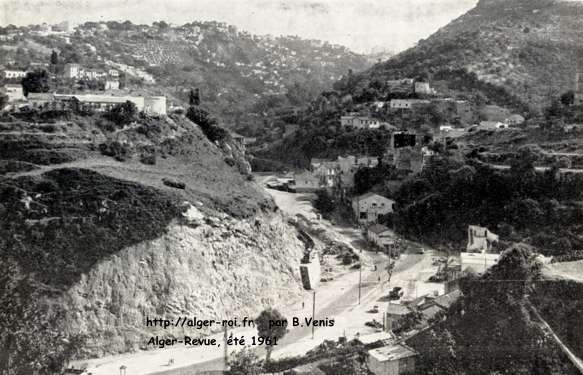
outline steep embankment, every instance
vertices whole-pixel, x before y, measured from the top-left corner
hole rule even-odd
[[[63,360],[134,350],[146,346],[145,338],[157,334],[166,336],[179,335],[181,330],[164,330],[145,327],[145,316],[173,319],[183,315],[212,319],[252,316],[265,307],[288,302],[300,293],[299,263],[304,247],[267,194],[254,184],[240,149],[227,138],[219,142],[210,142],[198,126],[179,116],[157,119],[139,115],[128,124],[114,124],[102,115],[83,117],[56,113],[50,124],[35,125],[31,118],[5,118],[1,128],[2,147],[0,153],[4,176],[0,178],[0,255],[4,261],[0,266],[0,316],[1,348],[0,369],[7,366],[22,369],[58,369]],[[44,337],[43,343],[33,340],[40,335]]]

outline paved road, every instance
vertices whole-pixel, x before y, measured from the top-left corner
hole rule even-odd
[[[406,289],[413,283],[415,290],[408,290],[413,297],[418,293],[428,293],[439,288],[436,284],[424,283],[431,271],[431,253],[404,255],[395,268],[389,285],[385,266],[389,263],[386,254],[370,252],[359,246],[364,244],[361,233],[357,230],[335,226],[328,222],[322,221],[328,236],[362,250],[368,261],[361,271],[352,271],[331,282],[320,285],[316,293],[316,320],[335,319],[334,327],[315,328],[315,337],[312,341],[312,327],[291,327],[288,333],[279,343],[273,354],[274,358],[303,354],[326,339],[335,340],[339,337],[345,335],[350,338],[357,333],[375,332],[372,328],[365,327],[364,322],[374,319],[382,323],[382,312],[386,303],[379,302],[379,298],[386,295],[390,287],[398,285]],[[223,369],[223,348],[205,347],[175,348],[130,354],[96,360],[92,364],[92,372],[96,375],[108,375],[123,364],[132,369],[132,375],[159,374],[169,370],[181,368],[190,371],[195,372]],[[313,208],[310,202],[300,195],[269,190],[282,211],[292,216],[298,213],[313,215]],[[283,314],[290,320],[295,316],[301,320],[312,317],[311,295],[307,295],[303,309],[301,306],[292,307]],[[249,336],[257,333],[254,329],[237,329],[232,333]],[[358,304],[359,285],[359,275],[362,275],[361,304]],[[366,313],[374,305],[378,305],[381,311],[376,314]],[[169,358],[175,358],[175,366],[165,366]],[[256,349],[259,356],[264,356],[264,351]],[[218,341],[222,341],[222,335],[214,335]],[[231,352],[236,347],[229,347]]]

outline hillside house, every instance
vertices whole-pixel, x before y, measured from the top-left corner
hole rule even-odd
[[[107,90],[119,90],[120,85],[118,80],[106,79],[104,85],[104,89]]]
[[[383,225],[379,224],[375,224],[370,226],[367,230],[367,239],[373,244],[377,247],[384,250],[388,250],[395,244],[395,240],[392,231],[387,227]]]
[[[349,126],[356,129],[376,129],[381,126],[381,122],[378,120],[367,116],[355,115],[349,115],[345,116],[342,116],[340,120],[341,122],[341,126],[344,128]]]
[[[407,317],[411,315],[414,312],[410,308],[402,304],[392,303],[388,302],[384,318],[384,325],[386,331],[391,332],[400,329],[405,324]]]
[[[297,193],[313,193],[321,188],[320,178],[310,171],[304,171],[306,172],[298,173],[294,174],[294,180],[293,191]]]
[[[432,103],[428,100],[418,99],[392,99],[390,102],[389,107],[394,110],[402,109],[403,110],[409,110],[413,109],[417,106],[423,106],[431,104]]]
[[[401,343],[370,350],[367,357],[367,365],[370,371],[375,375],[391,375],[412,374],[415,369],[415,359],[419,354],[411,348],[404,344]]]
[[[466,250],[469,252],[473,252],[484,253],[491,252],[493,244],[499,241],[499,236],[491,232],[487,228],[479,226],[471,225],[468,228],[468,241]]]
[[[421,172],[430,159],[435,154],[427,147],[404,147],[393,150],[392,157],[392,163],[397,170],[409,171],[413,173],[417,173]]]
[[[5,79],[20,79],[25,77],[27,73],[27,72],[23,70],[17,70],[7,69],[2,72],[2,77]]]
[[[3,86],[3,87],[0,91],[4,93],[8,98],[8,102],[11,103],[18,101],[22,101],[26,100],[26,99],[23,93],[23,89],[22,85],[18,84],[7,84]]]
[[[366,225],[377,222],[380,216],[394,212],[394,207],[395,201],[374,193],[367,193],[353,198],[352,203],[353,212],[355,220],[360,224]]]
[[[415,82],[414,86],[414,90],[416,94],[425,95],[433,95],[435,94],[435,90],[431,88],[429,83],[427,82]]]
[[[510,126],[518,126],[522,125],[525,121],[525,118],[522,116],[518,114],[513,114],[505,120],[505,123],[509,125]]]
[[[30,93],[27,99],[31,108],[38,110],[75,110],[103,112],[111,109],[115,106],[129,101],[135,104],[138,110],[148,114],[157,115],[166,115],[166,97],[162,96],[150,97],[119,96],[84,94],[85,95],[72,94]]]
[[[331,188],[338,184],[338,177],[340,173],[338,163],[334,161],[313,158],[311,161],[311,169],[314,174],[315,175],[320,178],[321,185],[324,187]]]

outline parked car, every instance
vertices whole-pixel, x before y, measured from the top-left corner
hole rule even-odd
[[[368,310],[367,313],[378,313],[379,311],[378,305],[374,305],[372,309]]]
[[[404,294],[404,292],[401,287],[394,287],[389,293],[389,299],[392,300],[397,300],[401,298]]]

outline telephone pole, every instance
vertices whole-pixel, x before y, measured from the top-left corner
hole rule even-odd
[[[312,322],[316,321],[315,320],[315,310],[316,296],[316,292],[314,289],[313,294],[313,301],[312,318]],[[312,324],[312,339],[314,339],[314,334],[315,328],[314,324]]]

